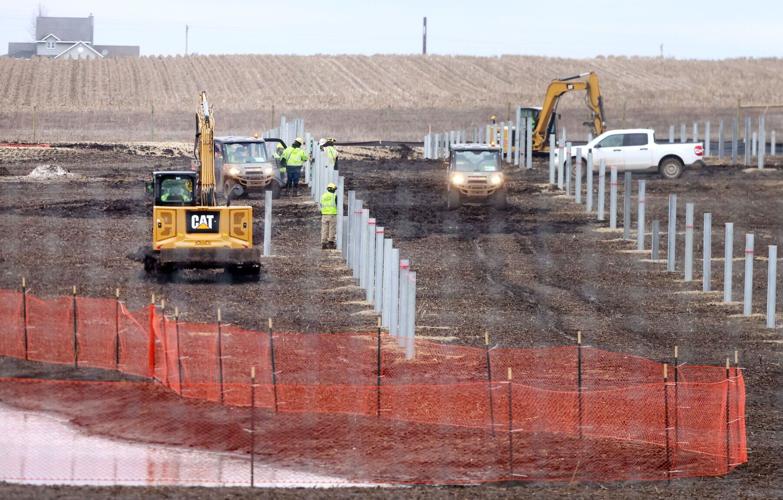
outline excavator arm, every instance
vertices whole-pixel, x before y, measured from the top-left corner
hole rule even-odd
[[[206,92],[202,91],[200,95],[201,102],[199,110],[196,115],[196,127],[195,154],[200,166],[198,180],[198,190],[201,206],[217,206],[215,180],[214,155],[214,119],[211,108],[207,100]]]
[[[548,87],[543,106],[538,116],[536,126],[532,133],[532,140],[533,150],[539,152],[547,150],[549,131],[554,117],[556,113],[559,100],[563,94],[573,91],[587,91],[587,104],[592,113],[592,121],[585,124],[591,126],[593,135],[597,136],[604,132],[606,126],[602,99],[597,74],[590,72],[552,81]]]

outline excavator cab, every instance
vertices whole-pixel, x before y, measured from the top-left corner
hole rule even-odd
[[[197,184],[197,173],[190,171],[169,171],[165,172],[153,172],[153,194],[156,206],[194,206],[197,195],[195,188]]]

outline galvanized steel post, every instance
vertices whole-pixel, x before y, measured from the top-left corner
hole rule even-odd
[[[623,239],[630,240],[631,213],[632,207],[632,173],[627,171],[624,174],[624,193],[623,232]]]
[[[705,157],[711,157],[711,124],[708,120],[705,125],[704,154]]]
[[[526,133],[525,157],[525,161],[526,169],[532,169],[532,121],[530,117],[525,119]]]
[[[617,229],[617,214],[618,182],[618,174],[616,166],[610,166],[610,229],[614,230]]]
[[[375,249],[374,296],[375,313],[382,313],[383,303],[384,273],[384,236],[385,232],[384,227],[376,227],[375,234]]]
[[[684,260],[684,281],[689,282],[693,280],[693,249],[694,227],[694,203],[686,203],[686,222]]]
[[[587,160],[586,183],[586,211],[588,214],[593,212],[593,156],[592,149],[588,150]]]
[[[711,251],[712,222],[711,213],[704,213],[703,232],[703,268],[702,272],[703,280],[703,291],[707,292],[711,291]]]
[[[670,125],[669,130],[669,143],[674,143],[675,130],[674,125]]]
[[[343,251],[343,241],[344,225],[343,221],[344,209],[344,177],[339,175],[337,185],[337,208],[336,231],[336,237],[335,244],[337,249],[342,253]]]
[[[582,157],[582,149],[577,147],[575,155],[575,181],[574,185],[575,201],[577,204],[581,204],[582,192],[582,172],[583,168]]]
[[[668,213],[667,244],[667,272],[676,272],[676,228],[677,224],[676,220],[677,216],[677,194],[669,194]]]
[[[776,327],[776,292],[777,246],[773,245],[768,247],[769,256],[768,265],[767,307],[766,310],[766,327],[771,329]]]
[[[721,160],[725,154],[724,129],[724,121],[721,119],[719,123],[718,142],[718,159]]]
[[[390,314],[392,299],[391,300],[392,290],[391,282],[392,278],[392,255],[393,241],[389,238],[385,238],[383,244],[383,291],[382,320],[382,324],[389,329],[390,325]]]
[[[402,346],[408,334],[407,330],[408,324],[408,282],[408,277],[410,262],[406,259],[400,259],[399,267],[398,300],[399,305],[398,320],[398,343]]]
[[[746,234],[745,253],[745,264],[744,291],[743,314],[745,316],[750,316],[752,312],[752,291],[753,271],[754,249],[754,234]]]
[[[565,164],[565,188],[566,196],[571,196],[571,189],[572,167],[573,167],[571,157],[571,143],[566,143]]]
[[[651,259],[655,261],[659,260],[660,254],[659,255],[660,243],[660,224],[659,220],[655,219],[652,223],[652,230],[651,253]]]
[[[606,180],[605,177],[606,169],[605,160],[601,159],[599,162],[599,176],[598,195],[597,218],[598,221],[603,221],[605,213],[605,184]]]
[[[398,248],[392,248],[392,255],[390,264],[391,270],[391,277],[390,284],[391,284],[389,316],[389,331],[392,336],[397,336],[399,332],[399,269],[400,261]]]
[[[732,301],[733,259],[733,223],[725,223],[724,250],[724,294],[723,301],[727,303]]]
[[[637,234],[637,250],[641,251],[644,250],[645,240],[645,231],[646,227],[645,220],[645,202],[646,180],[638,180],[639,185],[638,186],[639,191],[638,198]]]
[[[406,341],[406,359],[409,360],[413,359],[415,355],[415,343],[416,321],[416,292],[417,284],[415,271],[409,271],[408,276],[408,297],[407,295],[408,305],[407,309],[408,313],[408,319]]]
[[[557,159],[557,185],[558,189],[563,190],[564,188],[564,168],[566,152],[565,147],[559,147],[559,153]]]
[[[375,250],[376,234],[376,218],[368,218],[367,234],[366,255],[365,278],[365,282],[366,294],[365,298],[367,303],[374,304],[375,290],[374,292],[375,278],[375,260],[376,254]]]
[[[263,245],[263,256],[271,256],[271,246],[272,224],[272,191],[268,189],[265,193],[265,213],[264,222]]]
[[[549,146],[549,185],[556,185],[556,176],[555,153],[555,139],[554,135],[550,135]]]

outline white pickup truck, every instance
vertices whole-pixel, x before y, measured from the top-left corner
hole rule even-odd
[[[571,147],[572,163],[580,157],[585,166],[589,149],[593,152],[594,172],[598,169],[599,162],[604,159],[607,170],[614,165],[619,171],[658,171],[663,178],[675,179],[681,175],[685,167],[697,164],[703,165],[704,148],[702,143],[656,143],[653,129],[623,129],[609,131],[600,135],[585,145]]]

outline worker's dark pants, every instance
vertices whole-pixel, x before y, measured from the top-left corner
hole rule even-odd
[[[287,189],[292,187],[296,190],[298,190],[299,181],[301,173],[301,167],[299,166],[291,167],[293,166],[287,166],[287,174],[288,180],[286,185]]]

